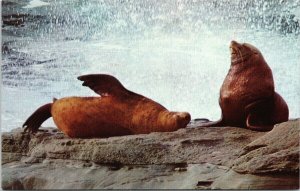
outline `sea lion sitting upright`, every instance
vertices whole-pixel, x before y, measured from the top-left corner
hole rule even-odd
[[[273,128],[274,124],[284,122],[288,120],[289,112],[287,104],[284,100],[274,89],[274,83],[271,69],[267,64],[261,52],[255,47],[246,43],[240,44],[233,40],[230,47],[231,51],[231,65],[228,73],[224,81],[220,91],[219,105],[220,105],[222,113],[222,117],[219,121],[213,122],[205,122],[200,124],[199,127],[218,126],[230,126],[245,127],[253,130],[262,131],[267,131]]]
[[[191,119],[190,114],[186,112],[171,112],[161,105],[152,100],[128,90],[113,76],[102,74],[94,74],[77,77],[84,82],[83,85],[89,87],[102,97],[70,97],[59,99],[40,107],[24,122],[25,131],[36,132],[40,126],[44,121],[52,116],[57,127],[70,137],[75,138],[82,138],[105,137],[135,134],[144,134],[152,132],[167,132],[174,131],[187,126]]]

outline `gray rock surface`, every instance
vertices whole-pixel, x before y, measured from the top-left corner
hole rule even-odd
[[[299,119],[277,125],[271,132],[254,132],[246,129],[231,127],[191,128],[197,126],[193,122],[188,128],[168,133],[153,133],[146,135],[136,135],[115,137],[99,139],[70,139],[55,128],[46,128],[44,132],[40,132],[35,135],[24,134],[20,128],[10,132],[2,134],[2,188],[7,189],[69,189],[76,188],[80,189],[119,188],[137,189],[148,188],[160,189],[164,188],[173,189],[177,188],[194,189],[277,189],[292,189],[299,188],[299,160],[298,156],[299,150]]]
[[[275,172],[278,173],[299,173],[299,146],[300,120],[295,120],[284,123],[275,126],[273,130],[267,133],[263,136],[257,139],[244,147],[240,155],[237,159],[233,161],[233,169],[238,172],[243,173],[254,173],[258,174]]]

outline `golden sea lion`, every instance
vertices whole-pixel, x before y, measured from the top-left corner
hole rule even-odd
[[[136,134],[144,134],[152,132],[167,132],[174,131],[187,126],[191,119],[190,114],[186,112],[171,112],[161,105],[154,101],[143,96],[127,90],[115,77],[103,74],[93,74],[78,77],[79,80],[83,81],[83,86],[89,87],[101,96],[97,97],[69,97],[56,100],[52,103],[47,104],[42,106],[33,113],[24,123],[25,131],[36,132],[40,126],[44,121],[52,116],[57,127],[70,137],[75,138],[105,137]]]
[[[284,100],[274,89],[274,84],[272,72],[260,51],[252,45],[246,43],[242,44],[232,41],[230,46],[231,52],[231,65],[228,73],[224,81],[220,91],[219,105],[220,105],[222,113],[222,117],[219,121],[213,122],[205,122],[200,124],[201,127],[218,126],[229,126],[246,127],[253,130],[262,131],[267,131],[272,129],[275,124],[287,121],[289,114],[288,106]]]

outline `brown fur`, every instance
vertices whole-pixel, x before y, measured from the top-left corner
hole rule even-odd
[[[117,79],[112,76],[100,74],[89,75],[81,76],[77,79],[84,81],[83,85],[91,88],[102,97],[69,97],[56,100],[52,104],[46,106],[51,110],[44,109],[45,112],[49,110],[57,127],[70,137],[90,138],[95,137],[104,137],[155,132],[163,132],[174,131],[180,128],[186,127],[190,120],[190,114],[185,112],[170,112],[161,105],[143,96],[127,90],[123,86]],[[39,109],[30,116],[24,124],[27,130],[35,132],[44,120],[37,120],[40,114]]]
[[[207,127],[210,126],[223,126],[230,125],[228,126],[246,127],[253,130],[264,131],[272,130],[274,124],[287,121],[289,113],[287,104],[279,94],[274,91],[274,83],[271,69],[270,69],[259,50],[253,46],[246,43],[242,44],[232,41],[230,48],[232,52],[231,62],[231,66],[221,88],[219,102],[222,112],[222,117],[220,121],[204,123],[199,126]]]

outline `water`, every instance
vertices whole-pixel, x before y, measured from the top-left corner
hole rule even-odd
[[[93,73],[105,73],[113,75],[119,79],[126,88],[150,98],[162,104],[170,110],[191,112],[192,118],[206,117],[212,120],[218,120],[221,113],[218,103],[219,89],[228,71],[230,64],[229,42],[234,39],[238,41],[251,43],[260,49],[273,71],[275,81],[276,91],[282,95],[289,105],[290,111],[290,118],[298,118],[300,114],[300,85],[299,81],[300,65],[299,21],[300,4],[299,0],[283,1],[269,1],[255,0],[250,3],[246,1],[212,0],[185,1],[121,0],[117,1],[105,0],[81,0],[29,1],[23,0],[12,6],[4,4],[2,8],[3,16],[15,12],[25,14],[23,26],[17,26],[3,25],[2,30],[3,43],[9,51],[2,53],[2,74],[1,103],[2,107],[1,124],[2,131],[9,131],[14,128],[21,126],[26,119],[35,109],[44,104],[52,101],[53,97],[59,98],[69,96],[97,96],[93,91],[86,87],[81,87],[81,82],[76,79],[78,75]],[[49,119],[42,126],[54,126],[53,121]]]

